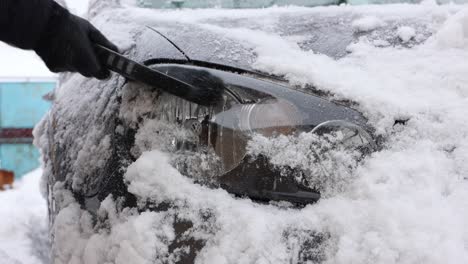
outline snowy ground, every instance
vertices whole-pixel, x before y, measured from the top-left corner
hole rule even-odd
[[[39,191],[39,184],[42,173],[42,170],[38,169],[24,176],[21,181],[15,183],[14,188],[0,193],[0,259],[2,264],[33,264],[46,263],[48,255],[47,209],[46,202]]]

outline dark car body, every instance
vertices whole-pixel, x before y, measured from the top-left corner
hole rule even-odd
[[[130,31],[134,39],[125,53],[129,57],[165,74],[191,84],[200,85],[200,78],[206,83],[223,86],[223,101],[208,106],[199,105],[160,91],[157,83],[152,87],[129,81],[115,75],[105,83],[74,76],[68,77],[62,90],[57,92],[54,107],[40,129],[42,133],[41,143],[45,161],[51,222],[60,209],[53,191],[57,186],[70,191],[83,209],[96,216],[101,203],[110,195],[119,200],[122,208],[136,208],[140,211],[151,210],[164,211],[173,207],[170,203],[143,203],[129,191],[124,176],[126,170],[142,153],[156,146],[163,151],[174,154],[174,167],[198,184],[224,189],[236,197],[252,199],[261,203],[272,201],[285,201],[301,206],[312,203],[320,198],[320,192],[293,177],[285,177],[284,172],[270,165],[267,157],[249,155],[245,150],[248,141],[247,132],[258,132],[269,135],[311,132],[322,124],[339,120],[357,126],[356,131],[363,131],[371,152],[375,147],[371,137],[372,131],[366,119],[351,102],[335,101],[332,95],[318,91],[313,85],[306,87],[293,87],[281,76],[256,71],[253,65],[258,55],[249,46],[195,24],[157,21],[153,24],[145,22]],[[262,28],[262,23],[253,18],[222,20],[210,19],[209,24],[233,28],[240,27],[274,32],[286,38],[299,38],[297,45],[303,50],[310,50],[338,59],[347,55],[346,47],[362,35],[385,35],[386,31],[400,23],[389,19],[388,26],[368,33],[355,32],[350,25],[356,15],[330,14],[308,11],[295,13],[276,14],[275,28]],[[193,263],[199,251],[204,247],[206,241],[188,238],[183,235],[193,225],[188,221],[173,221],[177,237],[169,246],[171,252],[189,246],[190,250],[179,259],[178,263]],[[139,133],[147,120],[164,121],[167,125],[148,134],[155,138],[159,133],[163,139],[141,138]],[[402,43],[395,35],[387,35],[390,44],[404,47],[424,40],[422,38],[409,43]],[[151,28],[161,31],[191,58],[187,58]],[[208,166],[198,169],[201,162],[194,153],[202,154],[204,160],[209,160]],[[263,115],[276,109],[285,110],[269,119]],[[424,32],[430,33],[423,23],[413,22]],[[317,256],[303,257],[302,262],[314,261]],[[280,120],[274,125],[261,123],[266,120]],[[241,117],[244,113],[250,113],[247,124]],[[190,131],[189,135],[179,136],[179,131]],[[409,18],[406,22],[412,24],[413,20]],[[255,119],[255,110],[260,118]],[[96,226],[101,221],[96,217]],[[322,238],[312,243],[319,243]]]

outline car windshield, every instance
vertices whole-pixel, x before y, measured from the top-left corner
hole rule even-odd
[[[423,0],[137,0],[138,5],[142,7],[153,8],[232,8],[259,8],[273,6],[284,6],[291,5],[312,7],[319,6],[345,4],[359,5],[366,4],[381,4],[404,3],[418,3]],[[437,0],[438,3],[457,2],[466,2],[466,0]]]
[[[289,5],[310,6],[331,5],[338,4],[341,0],[138,0],[140,6],[144,7],[159,8],[210,8],[214,7],[227,8],[256,8],[267,7],[275,5]]]

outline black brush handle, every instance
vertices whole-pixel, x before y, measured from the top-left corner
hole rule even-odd
[[[100,61],[106,68],[123,76],[131,80],[143,83],[147,85],[152,86],[191,102],[205,106],[209,106],[217,103],[219,95],[207,94],[207,91],[203,88],[194,86],[156,70],[150,68],[126,57],[114,51],[100,45],[95,45],[97,55]]]

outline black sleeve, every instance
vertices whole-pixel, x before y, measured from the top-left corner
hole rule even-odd
[[[50,18],[53,4],[55,4],[53,0],[0,0],[0,40],[14,46],[24,49],[34,49]]]

